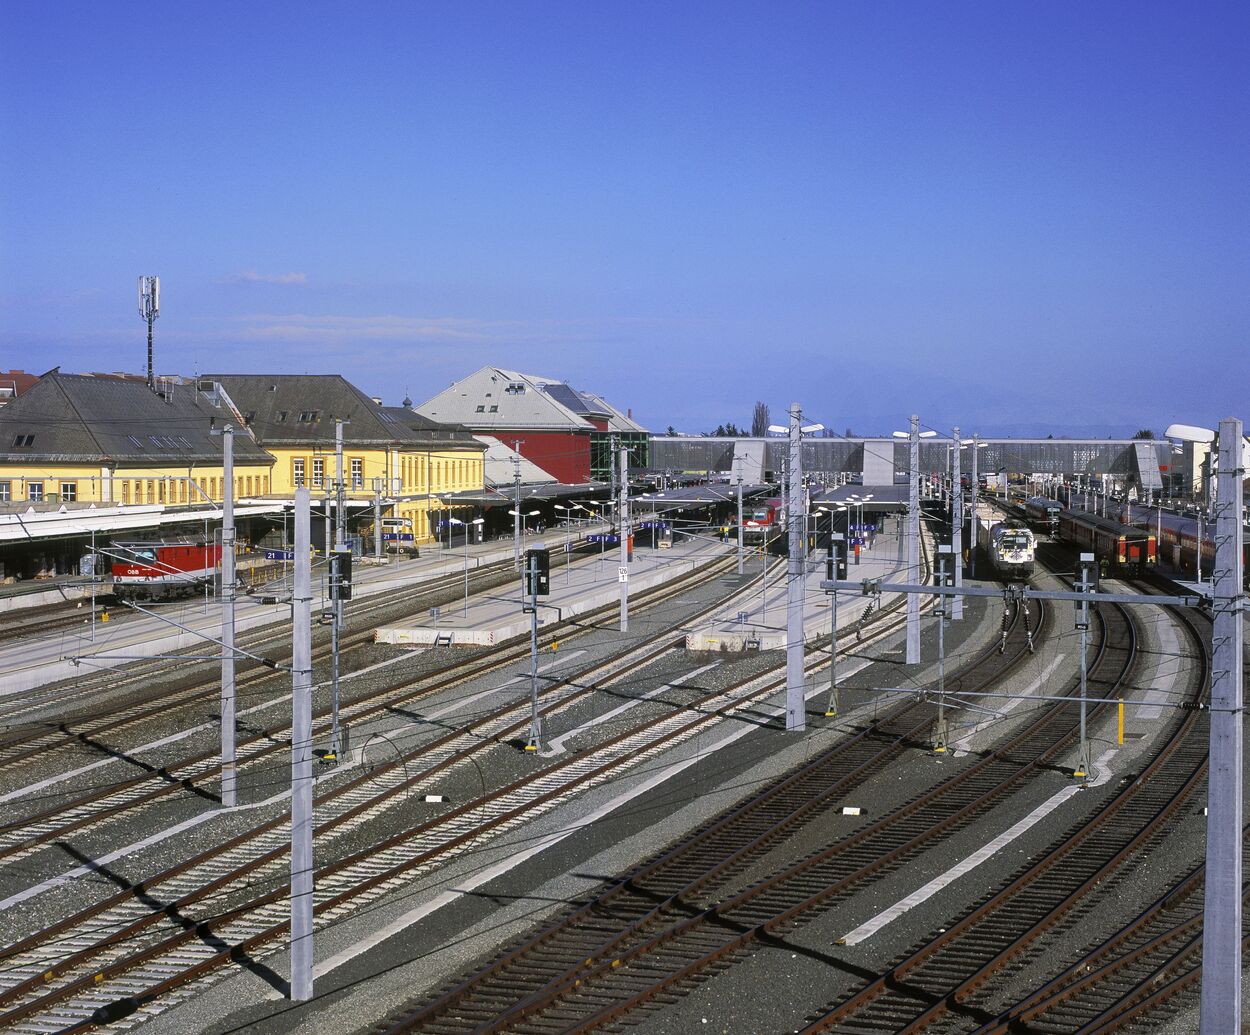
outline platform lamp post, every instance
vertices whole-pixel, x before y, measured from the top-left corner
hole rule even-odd
[[[937,434],[933,431],[920,432],[919,427],[919,415],[911,415],[909,432],[893,431],[893,437],[909,440],[909,502],[907,540],[907,565],[909,582],[916,584],[919,580],[919,545],[920,523],[919,488],[919,442],[921,438],[931,438]],[[917,664],[920,660],[920,619],[918,595],[909,593],[907,599],[905,664]]]
[[[801,439],[803,434],[823,430],[823,424],[803,425],[801,406],[797,402],[791,404],[789,427],[770,426],[768,430],[789,434],[789,481],[787,501],[788,551],[787,574],[787,664],[786,687],[786,731],[802,733],[805,729],[804,642],[804,611],[805,585],[803,552],[806,544],[806,503],[803,488]]]
[[[470,529],[474,526],[481,526],[484,522],[484,518],[477,518],[467,522],[456,518],[449,518],[450,525],[457,525],[464,526],[464,548],[463,553],[464,561],[463,565],[464,581],[464,617],[467,618],[469,614],[469,583],[468,550],[470,535]]]
[[[564,547],[566,578],[566,587],[571,579],[571,552],[570,527],[572,520],[572,510],[581,506],[575,503],[568,506],[553,504],[554,510],[565,513],[565,542]]]

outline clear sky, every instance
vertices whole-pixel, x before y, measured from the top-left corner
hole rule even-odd
[[[1250,417],[1250,61],[1250,4],[1117,2],[522,3],[11,3],[0,11],[0,369],[143,370],[147,345],[134,294],[139,273],[162,276],[157,369],[338,372],[390,403],[423,399],[487,362],[568,380],[632,410],[651,429],[709,430],[725,420],[747,425],[757,398],[779,415],[792,400],[833,428],[889,432],[916,410],[927,424],[993,432],[1015,425],[1138,427]]]

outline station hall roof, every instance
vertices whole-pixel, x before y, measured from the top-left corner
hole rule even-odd
[[[277,447],[334,444],[336,420],[342,419],[344,444],[380,448],[397,445],[413,448],[462,448],[480,451],[480,446],[462,430],[399,407],[382,407],[340,375],[240,374],[204,374],[201,379],[221,384],[259,444]]]
[[[223,440],[212,431],[236,419],[225,402],[188,385],[161,380],[154,391],[141,379],[65,374],[53,370],[0,410],[0,463],[81,463],[179,467],[191,463],[221,463]],[[234,463],[242,465],[270,465],[274,459],[243,433],[234,438]]]

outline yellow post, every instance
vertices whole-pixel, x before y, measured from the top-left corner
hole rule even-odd
[[[1124,744],[1124,703],[1122,700],[1118,702],[1117,711],[1117,742],[1120,746]]]

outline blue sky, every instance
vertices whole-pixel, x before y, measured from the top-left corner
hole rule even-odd
[[[158,369],[341,372],[371,394],[420,401],[486,362],[567,379],[633,410],[652,429],[708,430],[724,420],[747,424],[757,398],[779,413],[793,400],[832,427],[869,431],[901,427],[913,409],[929,424],[995,432],[1008,427],[1131,427],[1243,417],[1250,364],[1250,70],[1245,59],[1250,7],[1231,3],[478,3],[130,5],[102,2],[6,5],[0,18],[0,369],[142,370],[147,347],[134,296],[139,273],[162,276]]]

